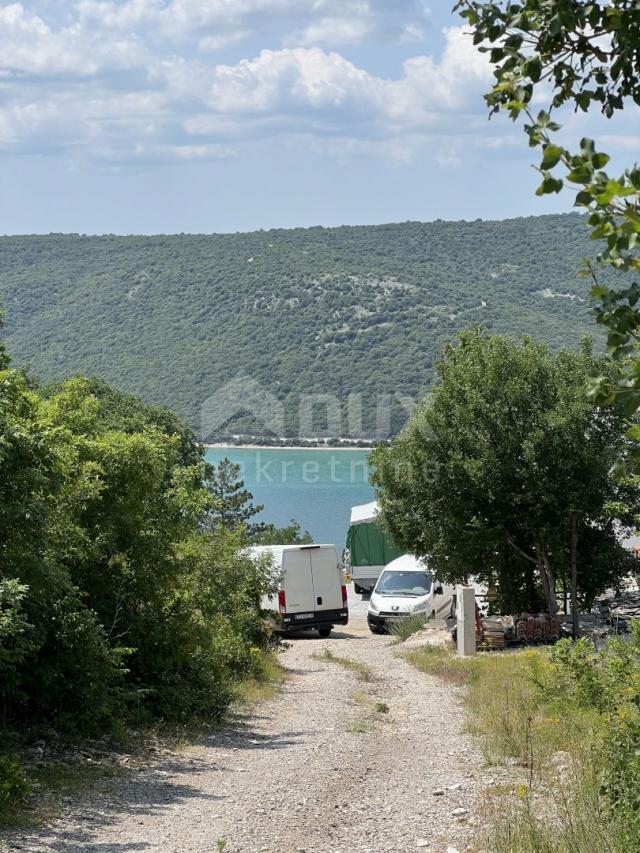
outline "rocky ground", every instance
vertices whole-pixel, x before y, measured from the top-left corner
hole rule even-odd
[[[324,641],[312,635],[292,641],[281,658],[289,675],[281,695],[233,719],[228,729],[212,734],[205,744],[160,758],[155,764],[66,799],[61,816],[40,832],[6,834],[4,842],[11,850],[111,853],[214,853],[220,849],[232,853],[322,853],[378,853],[422,850],[441,853],[471,849],[473,833],[478,823],[478,794],[492,782],[474,743],[465,731],[460,691],[416,671],[400,657],[389,637],[369,634],[360,604],[348,627]],[[360,673],[324,656],[326,652],[366,665]]]

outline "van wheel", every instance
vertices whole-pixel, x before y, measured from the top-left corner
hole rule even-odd
[[[328,638],[330,635],[332,630],[331,626],[327,628],[319,628],[318,631],[320,637],[323,638]]]

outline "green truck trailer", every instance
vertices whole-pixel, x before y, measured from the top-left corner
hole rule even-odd
[[[372,590],[384,566],[404,553],[394,545],[389,536],[377,521],[379,508],[376,501],[367,504],[353,507],[351,511],[350,525],[347,538],[347,565],[353,581],[356,593]]]

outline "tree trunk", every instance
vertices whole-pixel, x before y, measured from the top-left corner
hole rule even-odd
[[[577,552],[578,536],[576,515],[572,512],[571,517],[571,602],[572,624],[572,635],[574,640],[579,638],[580,632],[578,605],[578,591],[577,582],[578,578],[577,559]]]
[[[543,561],[545,568],[549,590],[548,609],[549,615],[554,617],[557,616],[558,609],[557,605],[555,577],[553,571],[549,558],[545,551],[543,549]]]
[[[555,590],[555,580],[552,568],[547,554],[541,541],[536,539],[535,547],[536,551],[538,568],[542,583],[544,595],[547,603],[548,612],[550,616],[557,616],[557,604]]]
[[[538,560],[538,569],[543,589],[544,599],[549,607],[549,600],[550,600],[548,580],[542,559],[541,552],[536,544],[536,549]]]

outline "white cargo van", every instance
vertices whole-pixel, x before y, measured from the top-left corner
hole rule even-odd
[[[435,597],[443,596],[444,592],[442,585],[434,586],[434,580],[425,560],[406,554],[387,564],[380,574],[370,598],[367,619],[370,630],[374,633],[380,633],[390,628],[400,620],[411,618],[427,621],[437,607]]]
[[[271,556],[275,570],[279,577],[279,589],[277,595],[263,601],[263,608],[279,612],[283,631],[289,633],[311,628],[317,629],[321,637],[328,637],[334,625],[346,625],[348,621],[347,593],[343,571],[334,545],[286,545],[282,546],[254,546],[249,550],[255,557],[266,554]]]

